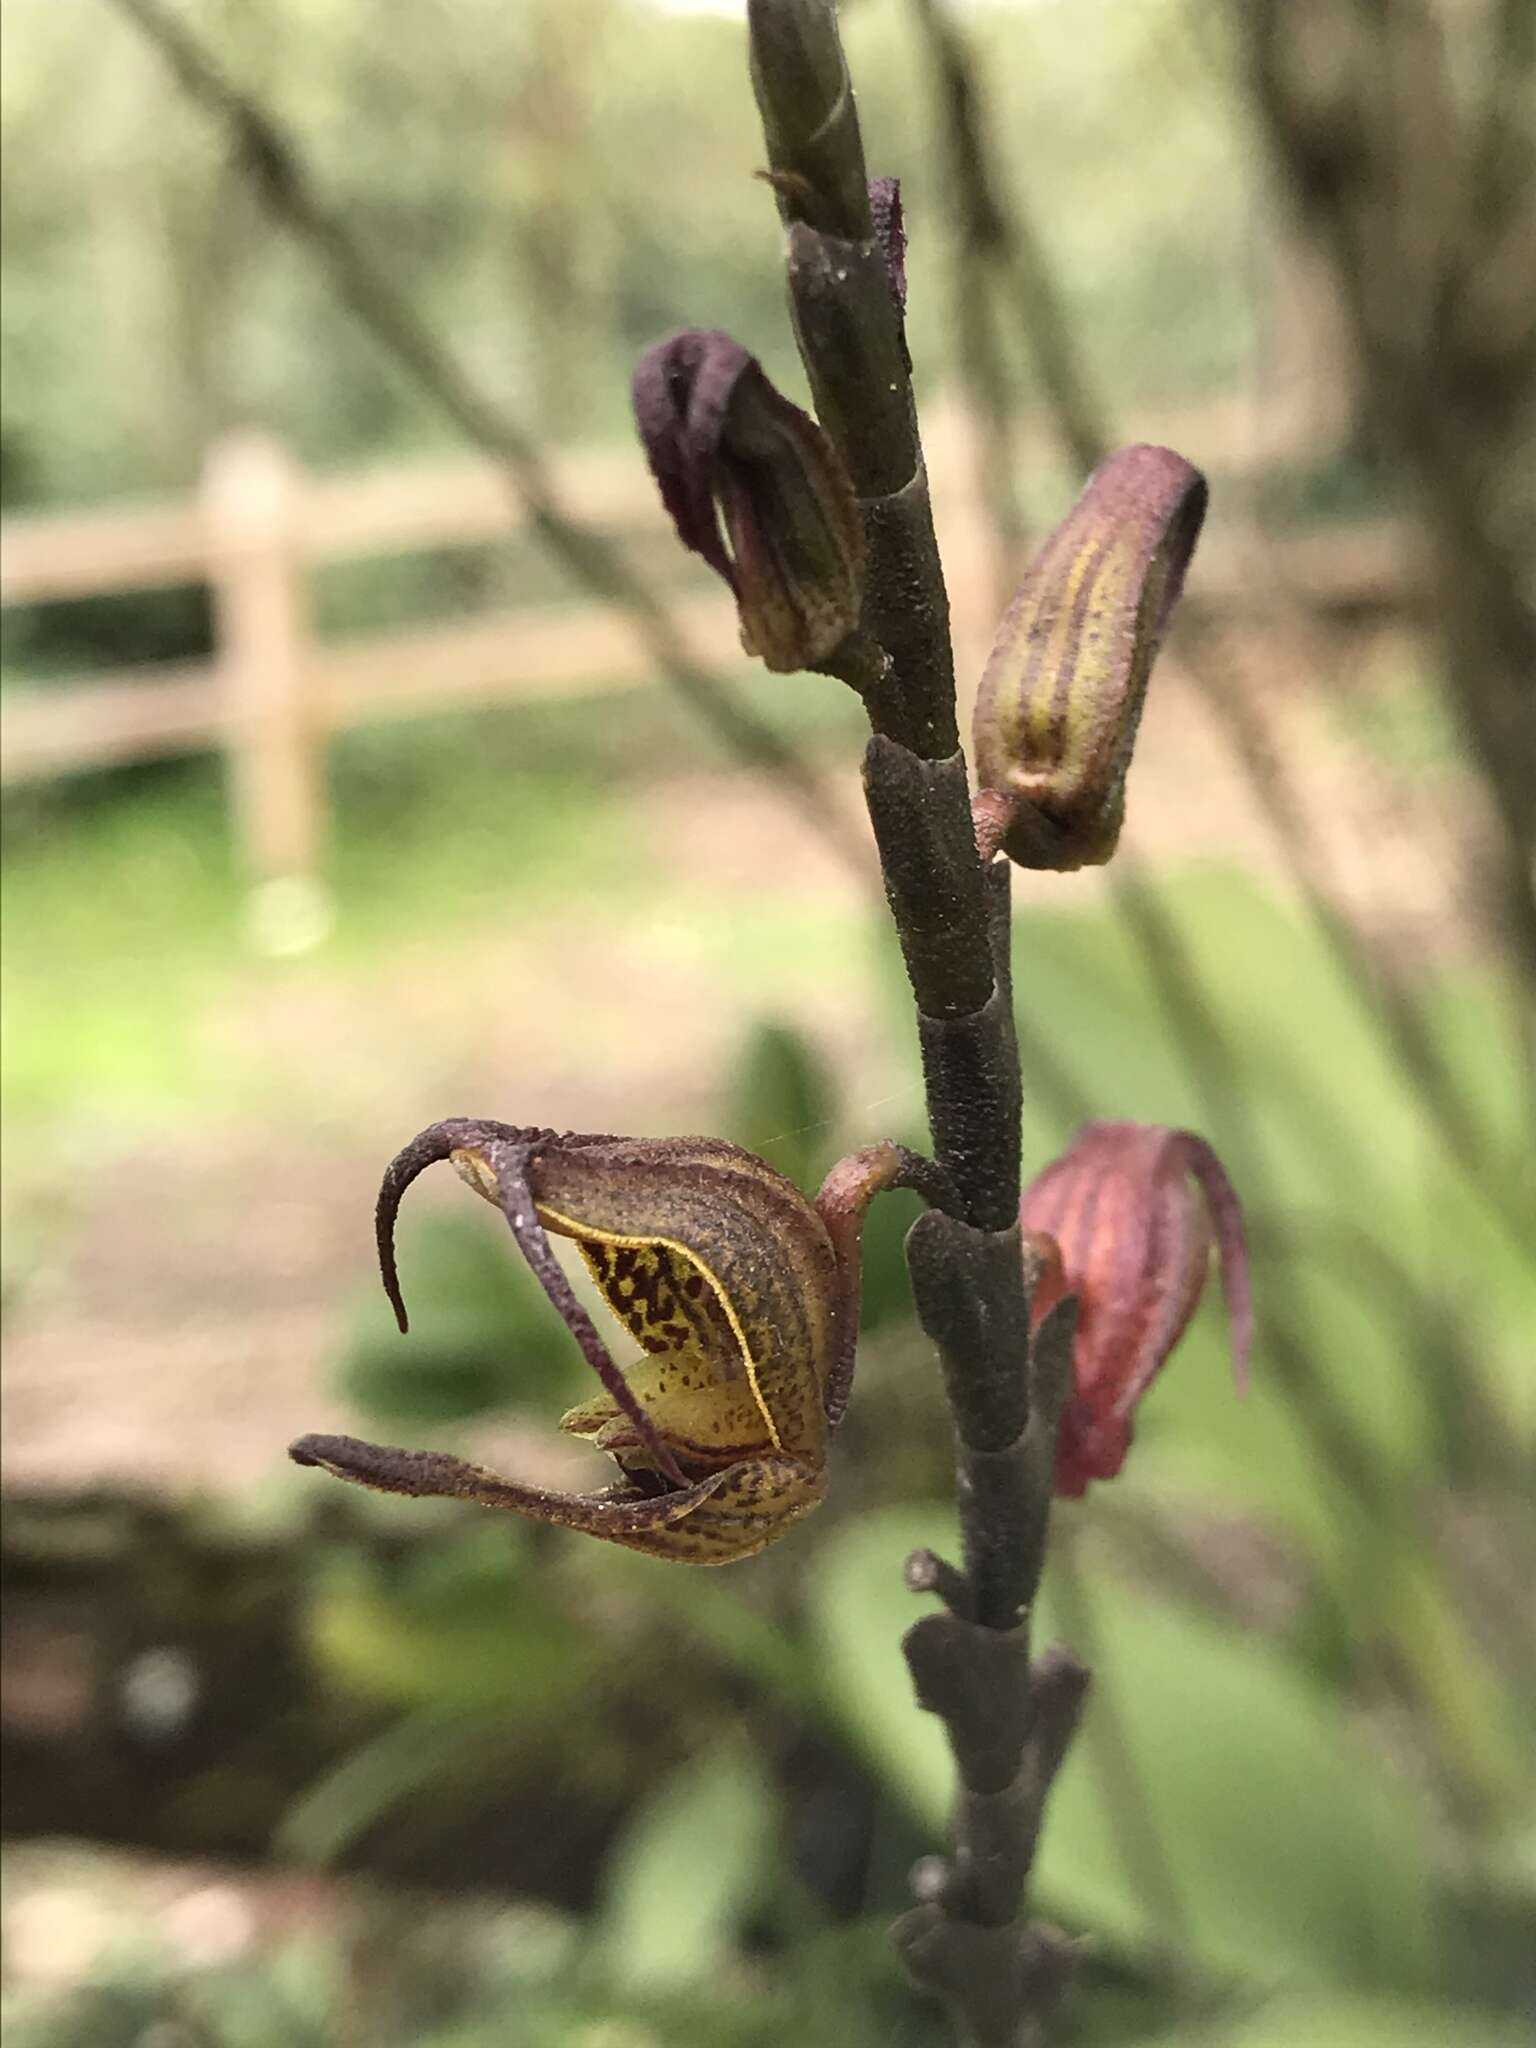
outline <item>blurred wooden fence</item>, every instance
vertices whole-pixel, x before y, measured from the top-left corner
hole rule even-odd
[[[237,839],[254,880],[314,877],[320,864],[326,814],[325,749],[328,734],[356,723],[469,703],[588,693],[652,682],[653,670],[629,626],[606,607],[587,599],[327,641],[312,629],[306,574],[315,563],[504,539],[524,522],[509,489],[494,467],[470,462],[332,479],[305,476],[283,445],[264,435],[238,434],[212,448],[200,494],[177,504],[98,512],[17,517],[0,524],[0,603],[34,604],[128,590],[205,583],[212,592],[217,651],[211,661],[125,668],[6,693],[0,708],[0,770],[8,782],[216,748],[227,757]],[[1266,582],[1324,606],[1391,608],[1406,596],[1399,533],[1376,525],[1287,542],[1256,579],[1251,552],[1210,534],[1196,569],[1207,602],[1263,606]],[[960,644],[985,649],[995,608],[985,527],[972,505],[966,435],[952,429],[936,436],[930,463]],[[638,452],[559,458],[554,474],[573,512],[623,538],[659,531],[661,514]],[[726,664],[741,659],[731,607],[722,592],[678,599],[678,620],[697,653]]]

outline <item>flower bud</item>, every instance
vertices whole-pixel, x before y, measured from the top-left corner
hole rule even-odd
[[[723,332],[687,329],[648,351],[633,375],[633,404],[641,437],[667,509],[685,545],[702,556],[730,586],[738,607],[743,647],[777,673],[818,667],[857,625],[862,601],[864,536],[855,494],[840,458],[816,421],[776,391],[754,357]]]
[[[1131,1443],[1134,1408],[1181,1338],[1203,1292],[1213,1242],[1219,1250],[1236,1380],[1244,1387],[1253,1332],[1249,1266],[1240,1205],[1226,1173],[1209,1145],[1191,1133],[1136,1122],[1086,1123],[1067,1151],[1034,1179],[1021,1198],[1021,1224],[1038,1238],[1050,1261],[1031,1308],[1036,1326],[1064,1293],[1081,1298],[1074,1348],[1074,1390],[1064,1408],[1058,1441],[1055,1491],[1070,1498],[1083,1495],[1090,1479],[1110,1478],[1121,1469]]]
[[[1150,672],[1202,526],[1208,492],[1202,475],[1170,449],[1134,444],[1109,457],[1091,476],[1072,512],[1047,540],[1003,620],[980,684],[974,724],[975,761],[981,790],[996,793],[996,844],[1021,866],[1065,870],[1104,863],[1115,850],[1123,818],[1126,779]]]

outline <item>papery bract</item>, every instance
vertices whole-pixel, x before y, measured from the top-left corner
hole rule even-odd
[[[1067,1151],[1032,1180],[1021,1201],[1021,1225],[1046,1248],[1050,1262],[1032,1305],[1036,1324],[1066,1292],[1081,1298],[1074,1352],[1074,1389],[1063,1412],[1054,1485],[1061,1495],[1081,1496],[1090,1480],[1111,1477],[1121,1469],[1131,1444],[1135,1406],[1179,1341],[1202,1295],[1213,1245],[1219,1250],[1236,1379],[1245,1386],[1252,1331],[1250,1275],[1240,1203],[1212,1147],[1190,1132],[1126,1121],[1099,1121],[1084,1125]]]

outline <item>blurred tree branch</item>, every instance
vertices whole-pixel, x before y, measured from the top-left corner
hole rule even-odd
[[[564,505],[537,441],[501,403],[475,384],[368,250],[342,214],[326,202],[298,149],[275,115],[234,81],[178,15],[155,0],[112,0],[157,47],[186,93],[229,130],[240,160],[274,216],[308,248],[353,314],[406,373],[479,449],[501,466],[540,540],[580,583],[624,614],[670,684],[731,754],[764,774],[798,805],[824,840],[857,872],[866,868],[863,852],[820,779],[790,742],[756,716],[723,679],[692,656],[668,610],[609,537],[577,520]]]
[[[1102,397],[1094,388],[1053,266],[1027,205],[1007,179],[989,122],[973,51],[947,0],[910,0],[933,81],[955,243],[958,351],[963,384],[985,430],[982,496],[1005,544],[1023,531],[1013,479],[1001,471],[1013,451],[1015,396],[1002,344],[1005,309],[1025,350],[1063,453],[1082,476],[1097,467],[1113,447],[1113,432]]]
[[[1028,207],[999,170],[1000,153],[990,130],[972,48],[950,11],[949,0],[911,0],[936,83],[956,235],[972,252],[974,274],[984,289],[1006,297],[1065,452],[1083,474],[1093,469],[1111,451],[1112,432],[1101,395],[1092,388],[1059,282]]]
[[[1280,747],[1259,687],[1233,687],[1250,656],[1195,592],[1183,597],[1172,649],[1207,702],[1249,782],[1315,923],[1339,965],[1345,983],[1370,1015],[1452,1158],[1504,1224],[1522,1240],[1528,1228],[1527,1204],[1435,1043],[1406,978],[1389,958],[1367,945],[1341,903],[1321,839]],[[939,84],[956,235],[971,251],[960,271],[976,290],[1005,290],[1061,440],[1081,469],[1096,467],[1113,446],[1114,428],[1102,399],[1092,388],[1042,241],[998,167],[972,51],[944,0],[912,0]],[[995,438],[997,416],[1011,409],[1010,387],[986,352],[962,346],[960,362],[974,403]],[[988,504],[1010,533],[1012,510],[989,492]],[[1526,670],[1526,703],[1536,709],[1535,653]],[[1527,782],[1532,813],[1536,816],[1535,766]],[[965,315],[966,332],[981,331],[975,315]],[[1503,145],[1484,143],[1501,157]]]
[[[1029,1305],[1041,1270],[1019,1227],[1021,1092],[1010,973],[1009,867],[980,859],[956,711],[947,593],[936,541],[905,338],[899,199],[885,180],[870,184],[851,84],[830,0],[749,0],[752,73],[785,238],[790,306],[819,421],[853,484],[866,545],[862,613],[854,635],[877,653],[873,685],[862,689],[874,732],[864,757],[865,792],[890,906],[913,995],[934,1157],[952,1180],[955,1198],[918,1219],[904,1245],[918,1319],[937,1351],[954,1428],[963,1569],[919,1550],[907,1561],[908,1586],[942,1600],[902,1640],[918,1703],[943,1719],[958,1779],[951,1855],[924,1860],[913,1877],[918,1900],[895,1933],[912,1976],[943,1998],[977,2048],[1020,2048],[1035,2041],[1070,1969],[1070,1946],[1029,1917],[1028,1885],[1048,1793],[1078,1725],[1089,1673],[1062,1650],[1031,1658],[1030,1612],[1043,1567],[1060,1415],[1071,1376],[1076,1297],[1063,1299],[1032,1329]]]
[[[1530,583],[1536,502],[1530,452],[1536,437],[1536,132],[1536,13],[1527,0],[1488,0],[1451,11],[1429,0],[1240,0],[1230,8],[1253,101],[1304,229],[1326,256],[1353,344],[1361,414],[1378,450],[1409,490],[1431,558],[1434,600],[1430,626],[1439,648],[1444,692],[1457,713],[1502,825],[1492,876],[1495,914],[1529,984],[1536,988],[1536,592]]]

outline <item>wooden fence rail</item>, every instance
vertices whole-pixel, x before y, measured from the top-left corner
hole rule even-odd
[[[0,705],[0,775],[12,783],[112,764],[218,749],[227,761],[235,832],[255,883],[313,882],[323,862],[326,744],[331,733],[357,723],[476,702],[576,694],[649,683],[654,673],[628,625],[592,601],[524,607],[426,626],[328,640],[315,632],[308,607],[308,570],[324,561],[506,539],[524,522],[501,476],[484,463],[454,463],[340,479],[306,477],[279,441],[243,433],[214,445],[196,498],[169,506],[12,518],[0,525],[0,604],[37,604],[97,594],[199,583],[210,589],[217,647],[212,661],[119,669],[36,689],[8,688]],[[1198,562],[1198,584],[1208,601],[1261,608],[1288,588],[1323,606],[1394,608],[1407,597],[1402,534],[1388,523],[1289,541],[1256,577],[1253,548],[1210,536]],[[938,435],[930,465],[959,643],[985,652],[995,603],[985,531],[971,502],[966,437],[953,430]],[[566,457],[554,465],[564,497],[577,515],[625,538],[661,532],[661,515],[643,465],[632,451]],[[678,619],[695,651],[721,663],[740,659],[732,608],[722,592],[678,599]]]

